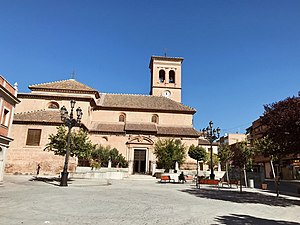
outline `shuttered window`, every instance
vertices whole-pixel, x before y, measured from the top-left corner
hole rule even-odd
[[[1,119],[1,124],[5,126],[8,126],[9,122],[9,110],[8,109],[4,109],[3,112],[2,121]]]
[[[35,146],[39,146],[40,144],[41,133],[41,129],[28,129],[26,144],[26,145]]]
[[[159,120],[158,115],[154,114],[156,115],[152,115],[151,123],[152,122],[153,123],[157,123],[158,125],[158,118]]]
[[[121,114],[120,116],[119,114],[119,122],[125,122],[125,114]]]

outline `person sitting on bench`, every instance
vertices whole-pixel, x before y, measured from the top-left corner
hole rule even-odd
[[[186,182],[185,176],[184,175],[182,171],[181,174],[179,176],[179,181],[182,183]]]

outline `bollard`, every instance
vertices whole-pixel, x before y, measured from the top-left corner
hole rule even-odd
[[[249,188],[254,188],[254,180],[253,179],[249,179]]]

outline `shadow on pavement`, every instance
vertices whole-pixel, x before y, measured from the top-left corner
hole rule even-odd
[[[276,225],[299,225],[299,223],[295,222],[284,221],[280,220],[276,220],[261,218],[251,216],[247,215],[232,214],[228,216],[221,216],[216,218],[216,222],[221,223],[219,224],[238,225],[244,224],[253,225],[257,225],[255,224],[264,225],[271,225],[269,224]]]
[[[274,196],[270,196],[266,195],[260,193],[246,192],[245,191],[241,193],[238,191],[225,190],[219,189],[221,190],[213,189],[199,189],[193,188],[195,189],[188,189],[182,190],[180,191],[188,193],[197,197],[211,199],[226,201],[228,201],[238,203],[244,203],[263,204],[271,206],[277,206],[284,207],[296,205],[300,205],[300,201],[298,200],[293,200],[282,198],[278,198]]]
[[[291,180],[288,181],[284,180],[280,182],[279,189],[280,194],[282,194],[294,197],[300,197],[300,193],[298,193],[298,189],[300,189],[300,182],[295,181]],[[266,183],[268,188],[268,192],[272,193],[276,193],[276,189],[275,184],[273,180],[265,180],[264,183]]]
[[[56,186],[60,186],[60,184],[61,178],[55,177],[36,177],[32,178],[28,181],[38,181],[42,182]],[[68,179],[68,181],[73,181],[69,179]]]

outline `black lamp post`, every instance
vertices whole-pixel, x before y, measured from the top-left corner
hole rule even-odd
[[[81,121],[82,117],[82,113],[83,115],[81,108],[79,107],[76,109],[77,119],[73,118],[73,110],[76,102],[73,100],[71,100],[70,105],[71,103],[71,108],[70,115],[68,115],[68,112],[65,106],[62,106],[60,110],[61,114],[61,119],[68,128],[67,141],[66,153],[65,158],[64,166],[63,171],[61,174],[61,179],[60,186],[68,186],[67,182],[68,178],[68,165],[70,153],[71,132],[71,129],[74,127],[79,125]]]
[[[210,120],[209,125],[206,129],[204,127],[202,131],[205,139],[207,139],[210,143],[210,168],[211,170],[210,179],[214,180],[215,176],[213,168],[213,152],[212,143],[220,137],[220,128],[218,127],[217,129],[213,129],[213,122],[211,121]]]

